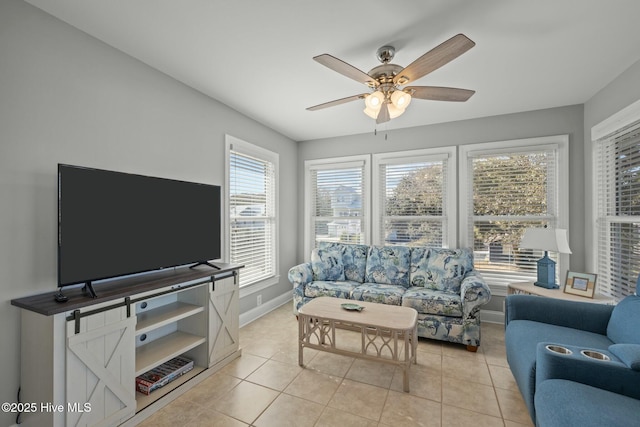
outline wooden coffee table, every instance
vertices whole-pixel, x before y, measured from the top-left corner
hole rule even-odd
[[[299,365],[303,366],[303,351],[306,347],[331,353],[394,364],[403,368],[403,390],[409,392],[409,370],[411,362],[416,363],[417,333],[417,311],[413,308],[327,297],[318,297],[301,307],[298,312],[299,332]],[[343,348],[336,341],[336,328],[356,329],[361,335],[361,348],[359,352],[353,351]],[[346,310],[341,304],[356,304],[363,307],[362,311]],[[403,348],[404,357],[400,360],[400,352]]]

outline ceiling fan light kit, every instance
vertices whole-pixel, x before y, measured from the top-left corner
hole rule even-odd
[[[386,122],[403,114],[413,98],[428,100],[463,102],[469,99],[475,92],[471,90],[445,87],[421,86],[401,87],[430,73],[456,58],[474,46],[474,42],[462,34],[458,34],[426,53],[404,68],[398,65],[389,63],[395,55],[395,48],[391,46],[384,46],[378,49],[377,58],[383,63],[366,73],[339,59],[328,54],[319,55],[312,59],[343,75],[368,86],[374,92],[357,95],[328,102],[307,108],[312,111],[337,105],[354,100],[364,98],[365,104],[364,114],[376,120],[378,124]]]

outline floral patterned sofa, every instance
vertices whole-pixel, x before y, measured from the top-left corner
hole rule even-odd
[[[325,296],[413,307],[418,313],[418,336],[465,344],[469,351],[476,351],[480,343],[480,307],[490,300],[491,294],[487,285],[479,273],[473,269],[473,252],[469,249],[454,249],[393,246],[373,246],[323,242],[311,253],[311,261],[295,266],[289,270],[288,277],[293,285],[293,310],[296,315],[300,307],[316,297]]]

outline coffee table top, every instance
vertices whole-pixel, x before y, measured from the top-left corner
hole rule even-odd
[[[413,329],[417,321],[417,312],[414,308],[361,301],[350,300],[331,297],[318,297],[304,305],[298,310],[299,314],[306,316],[334,320],[342,322],[403,331]],[[361,311],[353,311],[342,308],[341,305],[346,303],[351,304],[357,304],[365,308]]]

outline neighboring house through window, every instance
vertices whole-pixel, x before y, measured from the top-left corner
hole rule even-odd
[[[369,242],[369,234],[367,230],[369,218],[368,200],[369,184],[369,155],[305,161],[305,247],[308,254],[321,241],[365,244]]]
[[[240,287],[277,277],[277,198],[278,154],[227,135],[226,138],[227,180],[228,232],[228,258],[231,263],[244,265],[240,275]]]

